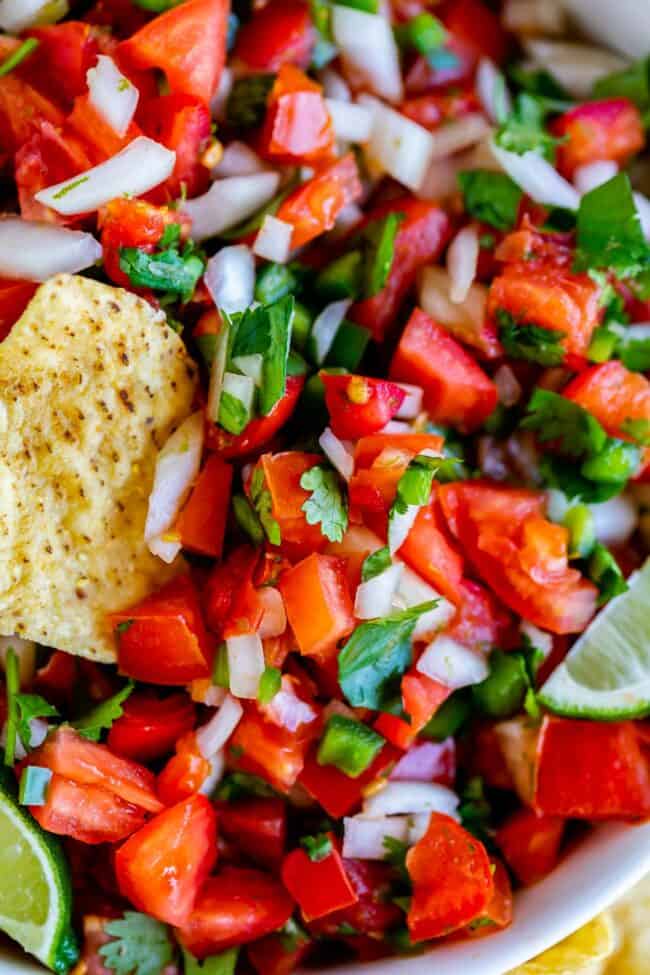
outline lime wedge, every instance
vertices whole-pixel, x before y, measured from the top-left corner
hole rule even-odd
[[[58,842],[42,830],[25,809],[18,805],[7,781],[0,778],[0,878],[0,929],[21,945],[27,951],[57,973],[66,973],[77,958],[76,944],[70,921],[71,892],[67,865]]]
[[[539,694],[541,702],[550,710],[561,715],[606,720],[641,717],[650,713],[650,560],[628,580],[629,589],[607,605],[578,639],[565,659],[545,683]]]

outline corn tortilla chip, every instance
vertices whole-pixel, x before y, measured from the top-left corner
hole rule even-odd
[[[610,957],[616,945],[616,933],[613,921],[609,914],[603,914],[538,957],[511,971],[508,975],[603,975],[607,958]]]
[[[619,948],[605,969],[606,975],[647,975],[650,971],[650,876],[648,876],[615,905],[612,911],[619,937]]]
[[[169,434],[191,411],[197,372],[180,339],[148,303],[128,292],[76,276],[61,275],[42,285],[6,340],[0,344],[0,634],[21,636],[71,653],[106,662],[115,661],[115,645],[105,614],[128,607],[162,584],[178,567],[167,567],[148,552],[142,536],[157,453]]]

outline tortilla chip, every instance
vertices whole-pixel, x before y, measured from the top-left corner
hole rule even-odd
[[[606,975],[646,975],[650,970],[650,876],[648,876],[615,905],[612,911],[619,936],[619,948],[605,969]]]
[[[24,637],[75,654],[110,663],[116,659],[114,639],[106,623],[106,614],[129,607],[166,581],[178,568],[166,566],[146,550],[143,532],[157,453],[169,434],[191,411],[197,371],[179,338],[147,302],[128,292],[76,276],[60,275],[41,286],[6,340],[0,344],[0,634]]]
[[[610,914],[602,914],[585,926],[533,960],[511,971],[508,975],[602,975],[606,970],[606,960],[610,957],[616,946],[616,930]]]

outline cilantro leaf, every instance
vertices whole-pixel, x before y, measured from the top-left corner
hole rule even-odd
[[[210,956],[200,962],[183,948],[184,975],[234,975],[239,954],[239,947],[233,947],[216,955]]]
[[[176,246],[150,253],[135,247],[120,247],[120,269],[127,275],[134,286],[149,288],[176,296],[184,302],[190,299],[205,268],[205,260],[195,250],[193,245],[189,242],[181,253]]]
[[[275,82],[275,73],[259,73],[249,75],[236,79],[233,85],[226,104],[226,121],[228,125],[241,130],[255,128],[263,122],[266,114],[268,97]]]
[[[383,711],[395,706],[395,701],[399,699],[401,678],[412,662],[412,634],[419,617],[434,608],[438,603],[434,600],[382,619],[363,623],[355,630],[341,650],[338,658],[339,680],[341,688],[348,702],[355,707],[366,707]]]
[[[559,365],[564,361],[565,351],[561,343],[564,337],[563,332],[548,329],[531,323],[519,322],[507,311],[499,309],[496,316],[499,326],[499,337],[507,355],[513,358],[521,359],[539,364],[548,367]]]
[[[521,155],[533,150],[551,161],[554,156],[555,146],[562,140],[554,137],[544,127],[545,117],[550,107],[541,99],[526,92],[517,96],[512,111],[500,125],[495,136],[496,144],[506,150]]]
[[[256,467],[251,478],[250,491],[252,504],[268,540],[274,545],[281,545],[281,536],[279,524],[273,516],[272,496],[266,484],[262,467]]]
[[[465,210],[475,218],[500,230],[508,230],[515,226],[523,193],[513,180],[505,174],[481,169],[464,171],[458,174],[458,179],[464,199]]]
[[[237,397],[226,390],[222,389],[219,404],[219,415],[218,422],[226,431],[234,435],[240,435],[247,426],[251,418],[250,414],[245,404]]]
[[[110,729],[115,721],[124,714],[122,706],[132,692],[136,683],[130,679],[115,695],[100,703],[88,713],[72,723],[73,727],[89,740],[96,741],[100,739],[102,731]]]
[[[166,926],[142,913],[129,911],[125,913],[123,919],[112,921],[105,925],[104,931],[114,939],[99,948],[99,952],[106,966],[116,975],[159,975],[172,960],[173,950]]]
[[[15,703],[17,710],[17,732],[25,748],[29,750],[31,738],[30,721],[34,719],[59,716],[58,710],[40,695],[16,693],[15,698]]]
[[[231,357],[247,356],[260,353],[263,357],[262,382],[259,398],[260,413],[266,416],[285,393],[292,326],[295,310],[295,300],[292,295],[287,295],[269,305],[247,310],[238,321],[232,344]]]
[[[316,862],[320,862],[329,856],[332,852],[333,846],[330,838],[326,833],[322,833],[312,836],[305,836],[301,838],[300,843],[311,861]]]
[[[577,247],[574,270],[581,271],[591,268],[612,270],[620,277],[634,276],[650,266],[650,248],[645,239],[628,175],[622,172],[610,180],[582,196],[577,214]]]
[[[300,480],[300,486],[305,490],[311,492],[311,496],[302,506],[308,525],[321,525],[321,533],[332,542],[341,542],[348,526],[347,500],[341,489],[340,483],[335,471],[322,465],[317,465],[304,472]]]
[[[521,423],[522,428],[534,431],[541,442],[556,441],[561,452],[570,456],[577,457],[585,454],[592,456],[599,453],[605,446],[607,435],[598,421],[578,404],[554,392],[538,388],[534,392],[528,405],[528,414]]]
[[[508,74],[518,87],[529,94],[548,99],[554,99],[558,106],[557,111],[564,111],[573,105],[567,93],[545,69],[533,70],[527,70],[520,64],[514,63],[508,69]]]
[[[626,418],[621,425],[621,431],[633,438],[636,443],[642,446],[650,446],[650,420],[643,418]]]
[[[392,561],[388,545],[367,556],[363,563],[361,571],[361,576],[362,582],[366,582],[381,574],[392,565]]]
[[[623,71],[615,72],[597,80],[593,88],[593,95],[597,98],[625,98],[635,103],[641,111],[646,111],[650,105],[650,57],[645,57],[635,62]]]
[[[482,777],[474,777],[468,781],[460,795],[461,801],[458,811],[463,827],[483,843],[490,849],[493,845],[488,831],[491,814],[491,807],[485,795],[484,783]]]
[[[462,476],[461,469],[461,463],[456,457],[434,457],[424,454],[420,454],[411,460],[408,467],[401,477],[398,483],[396,500],[398,509],[402,514],[408,505],[415,505],[422,506],[428,504],[434,479],[444,483],[458,479]]]
[[[601,503],[619,494],[625,487],[625,481],[604,483],[590,480],[584,476],[575,464],[547,454],[541,458],[540,471],[546,486],[558,488],[571,499],[578,499],[586,504],[594,504]]]
[[[267,704],[274,698],[281,688],[282,680],[282,671],[277,667],[267,665],[261,676],[258,688],[257,700],[263,705]]]
[[[264,531],[258,516],[245,495],[241,494],[235,494],[232,498],[232,506],[235,519],[240,528],[247,534],[255,546],[261,546],[264,541]]]
[[[621,336],[618,346],[618,354],[625,367],[632,371],[645,372],[650,371],[650,329],[647,335],[640,335],[633,327]]]
[[[405,218],[405,214],[398,212],[392,212],[382,219],[374,221],[367,225],[363,233],[363,238],[366,244],[364,256],[364,298],[371,298],[378,294],[386,285],[394,261],[396,238],[401,224]]]

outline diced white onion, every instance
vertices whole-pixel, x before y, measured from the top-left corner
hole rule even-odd
[[[408,609],[436,599],[438,605],[420,616],[413,631],[413,639],[419,639],[429,636],[447,624],[454,615],[456,611],[454,606],[436,590],[405,564],[394,603],[396,610]]]
[[[354,614],[357,619],[366,620],[382,618],[391,614],[394,597],[400,581],[404,566],[397,562],[389,566],[384,571],[358,586],[355,597]]]
[[[490,125],[481,113],[470,113],[435,130],[432,134],[432,146],[428,161],[440,160],[473,146],[482,140],[490,130]]]
[[[210,104],[210,109],[212,117],[220,122],[225,118],[227,103],[235,80],[233,70],[229,67],[225,65],[222,71],[217,89],[212,98]]]
[[[390,517],[388,527],[388,545],[391,555],[395,554],[401,547],[406,540],[412,528],[420,510],[420,505],[407,505],[404,512],[392,511]]]
[[[646,239],[650,241],[650,200],[640,192],[636,192],[633,194],[643,233]]]
[[[98,55],[96,66],[87,70],[87,78],[90,102],[113,130],[121,137],[125,135],[131,123],[139,101],[139,90],[118,68],[112,58],[104,55]]]
[[[210,771],[199,789],[199,793],[209,797],[220,783],[224,775],[226,768],[226,763],[224,750],[222,749],[209,758],[210,766]]]
[[[9,649],[13,649],[18,663],[19,678],[21,687],[31,684],[36,668],[36,645],[34,641],[24,639],[17,636],[0,636],[0,664],[3,670],[6,670],[6,660]]]
[[[449,297],[454,304],[461,304],[466,300],[476,276],[480,249],[478,232],[475,225],[467,225],[456,234],[447,251],[447,269],[450,279]]]
[[[287,618],[283,598],[279,590],[270,586],[258,590],[258,598],[263,607],[263,615],[257,630],[259,636],[263,639],[278,637],[285,632],[287,624]]]
[[[362,143],[368,141],[371,134],[373,117],[371,112],[362,105],[355,104],[351,102],[327,98],[326,104],[332,120],[335,134],[338,139],[354,143]]]
[[[351,299],[344,299],[328,304],[313,322],[310,338],[313,343],[314,357],[317,365],[321,366],[324,362],[335,338],[342,321],[352,303]]]
[[[284,264],[288,261],[291,251],[291,241],[293,233],[293,225],[281,220],[270,214],[267,214],[253,244],[253,251],[256,256],[280,264]]]
[[[0,28],[8,33],[17,34],[30,27],[53,23],[63,18],[69,11],[69,4],[63,0],[0,0]]]
[[[327,67],[320,73],[319,80],[323,87],[323,93],[326,99],[333,99],[342,102],[350,102],[352,98],[349,86],[342,76],[331,67]]]
[[[346,71],[355,87],[366,88],[390,102],[400,102],[403,97],[403,87],[399,53],[391,25],[388,19],[345,6],[334,5],[332,9],[332,31],[334,42],[338,48]]]
[[[520,628],[521,634],[527,638],[535,649],[541,651],[545,659],[549,656],[553,648],[553,638],[551,634],[541,629],[528,621],[522,621]]]
[[[255,393],[255,383],[249,376],[241,375],[226,371],[223,376],[222,389],[222,393],[227,393],[241,403],[249,415],[252,411],[253,404]]]
[[[522,388],[515,374],[510,366],[503,364],[498,368],[494,374],[493,379],[496,386],[500,403],[506,407],[510,407],[514,405],[520,400],[522,393]]]
[[[618,0],[614,3],[610,0],[563,0],[564,6],[585,34],[599,40],[609,48],[621,51],[625,55],[632,59],[645,57],[648,52],[647,40],[650,35],[650,6],[638,0]]]
[[[502,13],[502,22],[507,30],[527,34],[547,34],[560,35],[564,32],[566,24],[566,13],[562,5],[555,0],[506,0]]]
[[[196,731],[196,740],[199,751],[208,760],[220,751],[225,745],[237,726],[243,714],[242,705],[232,695],[228,694],[216,713],[212,716],[208,722]]]
[[[312,723],[318,716],[318,712],[308,703],[297,695],[292,679],[289,675],[283,675],[280,689],[277,693],[264,708],[266,715],[279,726],[293,733],[301,726]]]
[[[334,230],[338,234],[343,233],[355,226],[363,217],[363,211],[356,203],[352,203],[343,208],[337,216]]]
[[[202,241],[231,229],[257,212],[271,200],[277,191],[279,185],[280,177],[277,172],[259,172],[251,175],[232,177],[215,181],[205,194],[182,203],[182,210],[192,219],[192,236],[195,240]]]
[[[230,690],[235,697],[253,699],[257,697],[260,679],[265,669],[265,662],[262,641],[257,633],[249,633],[227,638],[226,642],[230,680]]]
[[[581,195],[587,193],[613,178],[618,172],[618,166],[615,162],[608,160],[601,160],[578,167],[575,171],[573,177],[573,181],[576,188]]]
[[[441,634],[430,643],[416,663],[416,669],[427,676],[442,683],[448,687],[455,689],[480,683],[488,677],[489,667],[484,656],[447,636]]]
[[[245,244],[223,247],[208,261],[204,277],[206,286],[216,306],[229,314],[244,311],[253,302],[255,283],[255,262],[252,252]]]
[[[218,179],[246,176],[268,171],[267,166],[261,158],[245,143],[238,141],[233,141],[226,146],[219,164],[212,171],[213,178]]]
[[[390,781],[412,781],[431,782],[440,776],[441,770],[446,767],[450,757],[453,758],[455,748],[453,739],[448,739],[442,742],[419,741],[412,745],[408,750],[397,762],[389,776]]]
[[[528,151],[521,155],[505,150],[493,142],[492,151],[504,170],[535,202],[576,211],[580,201],[580,196],[573,186],[559,174],[547,160],[533,151]]]
[[[433,135],[423,127],[382,102],[378,99],[368,95],[361,95],[358,100],[371,116],[372,122],[370,137],[364,147],[364,151],[371,164],[378,167],[411,190],[418,190],[423,182],[433,155]]]
[[[476,345],[476,339],[472,337],[480,335],[486,313],[488,288],[478,283],[471,284],[465,299],[459,303],[453,302],[450,297],[451,281],[449,273],[441,267],[432,266],[424,269],[420,276],[419,289],[419,303],[423,310],[459,340]]]
[[[192,700],[210,707],[219,707],[225,699],[227,693],[225,689],[217,685],[213,684],[210,678],[199,678],[192,681],[188,686],[188,690]]]
[[[352,452],[349,448],[348,443],[341,440],[337,437],[329,427],[326,427],[318,441],[321,448],[334,467],[345,480],[349,482],[354,472],[354,457]]]
[[[387,850],[384,841],[387,836],[403,843],[407,842],[412,822],[408,816],[376,817],[368,817],[364,815],[359,815],[354,817],[347,817],[343,819],[344,831],[342,854],[345,858],[365,860],[384,860],[387,854]]]
[[[400,435],[409,434],[413,432],[412,426],[410,423],[400,420],[389,420],[379,432],[383,434]]]
[[[458,796],[450,789],[437,783],[426,783],[418,781],[391,781],[383,788],[366,799],[363,804],[363,815],[372,816],[437,812],[455,817],[459,802]]]
[[[90,267],[102,258],[102,247],[91,234],[67,229],[53,224],[26,220],[16,217],[0,218],[0,275],[4,277],[38,282],[42,282],[59,273],[75,273]]]
[[[589,509],[592,515],[595,534],[598,541],[607,546],[614,546],[627,542],[634,532],[638,521],[638,508],[633,498],[628,494],[622,494],[602,503],[589,505]]]
[[[423,391],[422,387],[411,384],[403,383],[396,383],[406,394],[405,398],[396,415],[396,418],[402,420],[409,420],[414,419],[422,412],[423,398]]]
[[[494,123],[500,122],[502,115],[507,115],[511,110],[512,104],[509,92],[503,75],[494,63],[489,58],[485,57],[479,61],[476,74],[476,84],[477,94],[483,108],[489,120]]]
[[[612,73],[623,70],[627,65],[624,59],[604,49],[586,45],[541,39],[530,39],[525,42],[526,50],[538,67],[546,69],[559,84],[573,96],[580,98],[589,96],[595,83],[600,79]]]
[[[199,471],[203,447],[204,423],[202,410],[187,418],[167,440],[157,458],[153,485],[149,500],[144,536],[150,550],[164,561],[172,562],[180,549],[180,541],[167,541],[164,536],[172,527],[188,496]]]
[[[232,362],[243,374],[251,379],[256,387],[261,387],[264,361],[264,356],[260,353],[254,353],[246,356],[237,356],[233,357]]]
[[[60,214],[68,216],[92,212],[114,199],[125,195],[140,196],[162,183],[172,174],[177,153],[144,136],[139,136],[117,154],[99,165],[81,174],[40,191],[35,196],[36,200]]]

